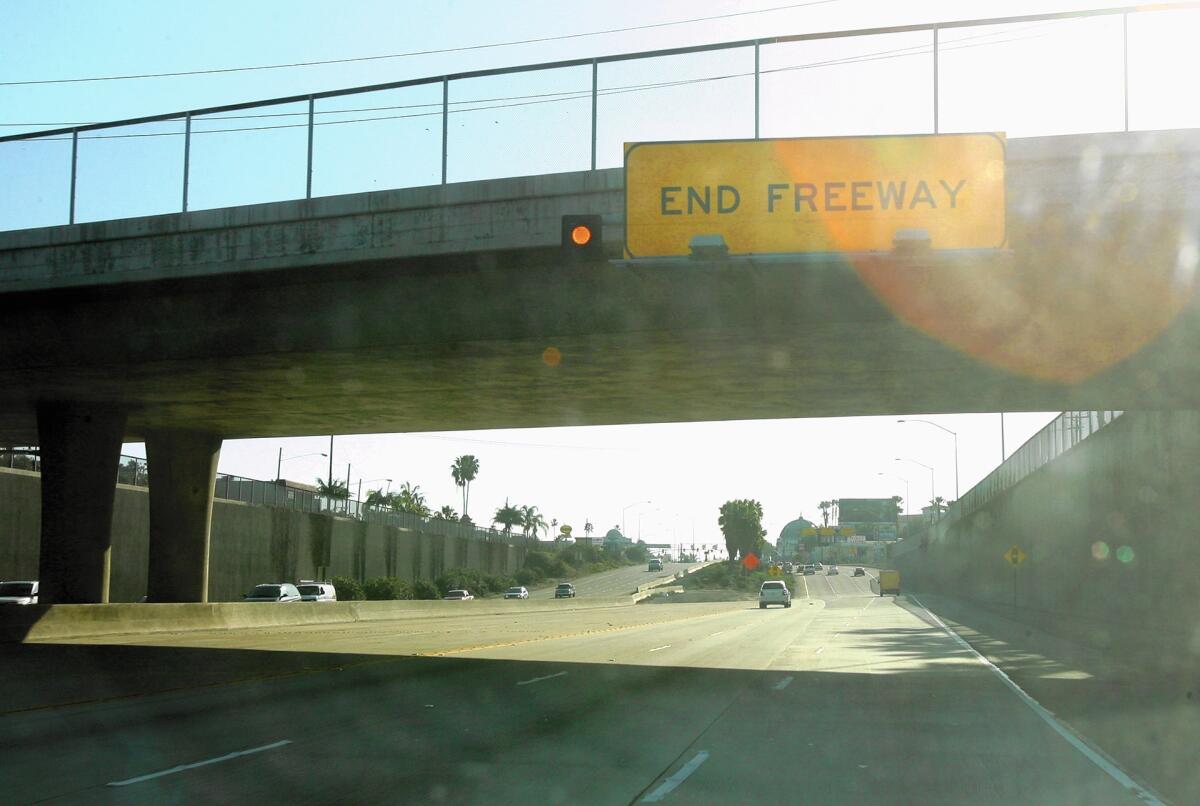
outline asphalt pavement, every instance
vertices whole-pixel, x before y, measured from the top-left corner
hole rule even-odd
[[[7,803],[279,802],[508,803],[960,803],[1138,804],[1139,798],[1122,779],[1120,761],[1097,756],[997,674],[913,598],[872,595],[868,579],[820,574],[794,578],[794,606],[760,610],[755,602],[604,606],[583,610],[498,613],[448,607],[436,615],[403,621],[112,638],[105,643],[6,646],[0,679],[8,693],[0,718],[0,790]]]
[[[552,597],[556,584],[561,581],[569,581],[573,583],[578,598],[611,597],[634,593],[639,585],[658,580],[669,581],[678,573],[705,563],[672,563],[664,563],[664,569],[660,572],[647,571],[647,564],[641,564],[585,576],[576,579],[568,578],[530,589],[531,598],[543,596]]]

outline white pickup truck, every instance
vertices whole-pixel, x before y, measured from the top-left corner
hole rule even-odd
[[[764,609],[770,604],[778,604],[787,608],[791,608],[791,594],[783,580],[767,580],[762,583],[759,596],[759,609]]]

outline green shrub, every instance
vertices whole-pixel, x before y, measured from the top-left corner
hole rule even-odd
[[[393,577],[377,577],[366,581],[363,586],[363,592],[367,600],[376,601],[407,599],[413,598],[412,590],[407,582]]]
[[[544,579],[544,576],[533,569],[526,567],[515,571],[514,578],[516,584],[524,586],[532,586]]]
[[[440,599],[441,597],[436,586],[433,582],[426,580],[417,580],[411,584],[412,596],[413,599],[422,600],[433,600]]]
[[[362,585],[356,580],[350,577],[336,576],[331,579],[331,583],[335,588],[337,597],[339,601],[348,601],[363,600],[365,597]]]

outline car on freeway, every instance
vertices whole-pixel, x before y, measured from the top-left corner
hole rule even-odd
[[[759,608],[764,609],[771,604],[779,604],[786,608],[791,608],[791,594],[785,583],[780,580],[767,580],[762,583],[759,595]]]
[[[554,598],[575,598],[576,592],[572,583],[566,582],[561,582],[556,587],[554,594]]]
[[[2,581],[0,585],[0,604],[17,604],[21,605],[38,604],[39,581]]]
[[[529,599],[529,592],[524,586],[515,586],[507,589],[502,597],[505,599]]]
[[[331,602],[337,602],[336,589],[332,584],[325,582],[319,582],[311,580],[301,580],[297,587],[302,601]]]
[[[663,561],[658,558],[654,558],[649,561],[647,570],[651,572],[659,571],[663,571]]]
[[[442,600],[449,601],[464,601],[473,600],[474,596],[467,590],[463,589],[449,590]]]
[[[794,568],[793,564],[789,562],[784,562],[783,569],[784,573],[790,574],[794,572]]]
[[[865,576],[865,571],[863,567],[855,567],[853,572],[853,576]]]
[[[815,569],[818,570],[823,570],[824,567],[821,562],[817,561],[814,565]]]
[[[297,587],[290,583],[267,583],[257,585],[248,593],[242,596],[245,602],[272,602],[283,603],[301,601],[301,596]]]
[[[827,570],[827,575],[839,575],[839,568],[835,565],[830,565]]]
[[[802,568],[802,575],[812,575],[816,573],[816,567],[812,564],[805,564]]]

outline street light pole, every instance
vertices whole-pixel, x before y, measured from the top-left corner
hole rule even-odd
[[[282,455],[282,446],[279,450],[277,461],[277,467],[276,482],[281,480],[281,462],[299,458],[303,458],[313,456],[326,456],[327,454],[323,452],[317,453],[311,453],[288,457],[285,459]]]
[[[649,500],[642,501],[637,501],[625,506],[622,510],[621,532],[623,536],[625,536],[626,526],[625,514],[629,508],[643,504],[648,504],[653,502]]]
[[[883,472],[878,472],[877,475],[884,476],[890,476],[904,482],[906,487],[905,506],[905,512],[906,518],[910,513],[910,495],[909,480],[903,477],[900,477],[896,475]]]
[[[955,470],[955,500],[958,500],[960,494],[959,487],[959,470],[957,433],[933,421],[921,419],[898,419],[898,423],[915,422],[929,424],[953,436],[954,442]]]
[[[930,471],[931,479],[931,504],[933,503],[933,499],[936,499],[935,481],[934,474],[934,468],[918,461],[906,458],[898,458],[894,461],[907,461],[922,466]]]

